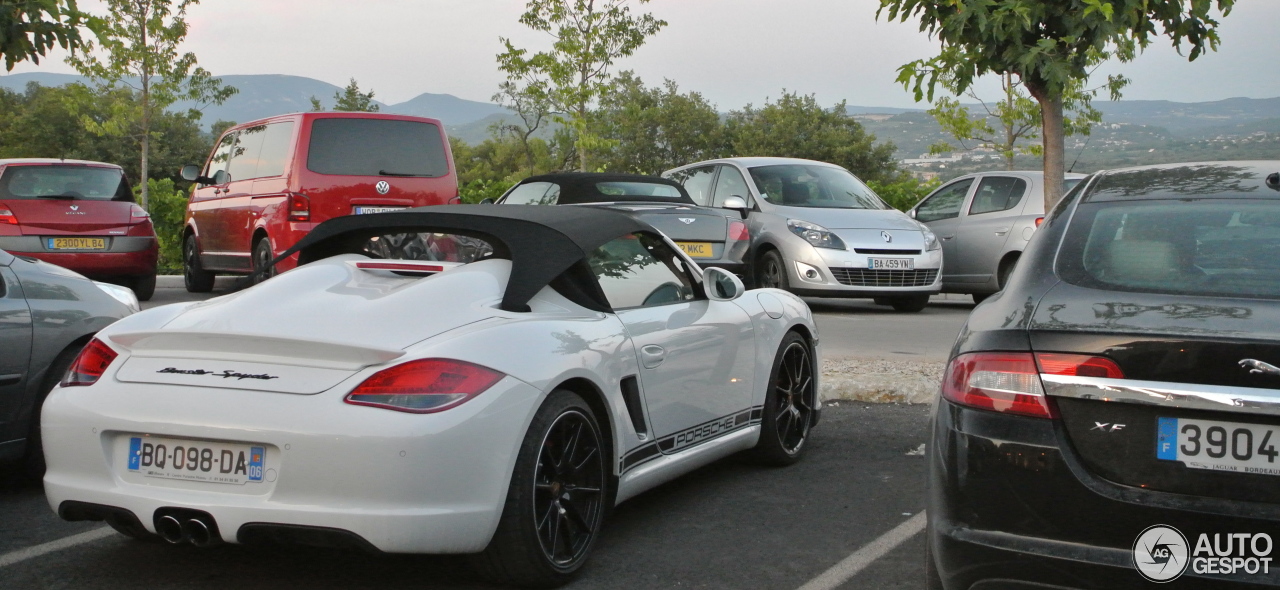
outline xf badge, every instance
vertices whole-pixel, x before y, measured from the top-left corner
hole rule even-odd
[[[1095,426],[1090,429],[1091,431],[1096,430],[1104,432],[1116,432],[1125,428],[1125,424],[1095,422]]]

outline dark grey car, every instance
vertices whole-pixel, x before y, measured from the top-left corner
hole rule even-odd
[[[37,475],[44,467],[39,442],[39,409],[44,397],[60,380],[78,353],[96,332],[116,321],[138,311],[138,303],[130,289],[93,281],[66,269],[30,258],[15,256],[0,249],[0,464],[25,463],[25,469]]]

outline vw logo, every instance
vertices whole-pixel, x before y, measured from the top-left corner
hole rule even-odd
[[[390,190],[390,184],[386,181],[379,181],[375,186],[376,192],[383,195],[387,194]]]
[[[882,230],[881,235],[883,239],[886,243],[891,243],[893,239],[891,233],[890,235],[887,231],[883,231]]]
[[[696,221],[696,219],[694,218],[678,218],[679,221],[687,225],[692,223]]]

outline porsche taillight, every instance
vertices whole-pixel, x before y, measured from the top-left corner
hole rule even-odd
[[[61,382],[61,387],[84,386],[91,385],[97,381],[118,355],[115,351],[94,337],[75,359]]]
[[[378,372],[368,378],[343,399],[348,404],[370,406],[411,413],[432,413],[450,409],[472,399],[501,380],[505,375],[500,372],[467,362],[448,359],[421,359],[394,366]]]
[[[289,210],[288,221],[303,222],[310,220],[309,199],[304,195],[295,193],[289,195]]]
[[[960,355],[949,363],[942,385],[942,396],[953,402],[970,407],[1012,414],[1052,419],[1057,414],[1045,394],[1040,374],[1124,379],[1124,375],[1118,364],[1108,358],[1096,356],[1058,353],[1034,353],[985,352]]]
[[[0,224],[8,224],[17,225],[18,221],[15,216],[10,210],[6,209],[0,209]]]

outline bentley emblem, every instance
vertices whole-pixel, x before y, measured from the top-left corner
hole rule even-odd
[[[687,225],[692,223],[696,221],[696,219],[694,218],[678,218],[678,220]]]
[[[1250,374],[1280,376],[1280,368],[1265,362],[1253,359],[1242,359],[1238,364],[1243,368],[1248,369]]]
[[[886,231],[882,231],[881,234],[882,237],[886,243],[891,243],[893,239],[891,234],[890,234]]]
[[[380,194],[385,195],[390,191],[390,184],[386,181],[379,181],[375,186],[375,190]]]

